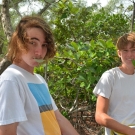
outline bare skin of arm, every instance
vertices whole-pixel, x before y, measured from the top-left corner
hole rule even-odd
[[[60,127],[62,135],[79,135],[72,125],[71,124],[59,111],[60,110],[56,110],[55,113],[56,118]]]
[[[2,125],[0,127],[0,135],[17,135],[16,130],[17,132],[17,129],[18,123],[12,123],[14,124]]]
[[[100,124],[101,125],[113,130],[114,131],[119,132],[117,133],[121,133],[125,135],[135,135],[135,129],[131,128],[120,123],[115,120],[108,115],[107,114],[108,109],[109,105],[109,101],[108,99],[101,96],[98,96],[97,101],[96,108],[96,112],[95,116],[96,122]]]

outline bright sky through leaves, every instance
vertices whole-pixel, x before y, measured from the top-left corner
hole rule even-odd
[[[91,3],[96,3],[97,2],[101,3],[101,6],[106,6],[106,5],[108,2],[108,0],[85,0],[87,1],[87,5],[90,6],[93,4]]]

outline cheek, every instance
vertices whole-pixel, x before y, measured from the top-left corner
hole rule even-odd
[[[23,56],[22,54],[22,60],[25,61],[27,57],[28,56],[24,54]]]
[[[46,49],[42,51],[44,52],[43,53],[44,57],[45,57],[47,53],[47,49]]]
[[[22,54],[22,59],[26,61],[28,58],[29,60],[30,55],[30,51]]]

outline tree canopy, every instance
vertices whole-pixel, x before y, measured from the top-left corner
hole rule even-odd
[[[50,62],[35,69],[35,71],[46,77],[51,92],[57,103],[62,109],[63,112],[70,112],[77,107],[80,102],[86,101],[90,104],[95,101],[95,96],[91,93],[94,87],[101,75],[104,71],[112,67],[118,66],[120,63],[119,58],[117,57],[115,45],[118,37],[125,33],[128,33],[131,29],[133,8],[133,2],[130,1],[128,7],[125,7],[124,4],[114,0],[110,0],[106,7],[101,7],[100,3],[96,3],[91,5],[92,6],[87,6],[83,0],[76,1],[74,0],[34,0],[17,0],[11,1],[7,0],[3,0],[0,6],[1,13],[0,42],[0,57],[1,61],[0,66],[0,73],[2,73],[11,63],[7,60],[5,56],[8,43],[12,33],[18,21],[22,16],[30,14],[37,14],[44,17],[50,25],[52,29],[54,35],[57,48],[57,53],[54,59],[50,61]]]

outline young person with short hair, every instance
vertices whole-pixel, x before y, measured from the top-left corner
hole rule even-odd
[[[120,134],[127,135],[135,135],[135,68],[133,64],[132,63],[133,60],[135,60],[135,33],[133,32],[125,34],[118,39],[116,46],[118,55],[121,60],[122,64],[118,67],[116,67],[104,72],[101,77],[94,89],[94,93],[97,97],[96,109],[95,118],[97,122],[101,125],[105,127],[105,135],[122,135]]]

